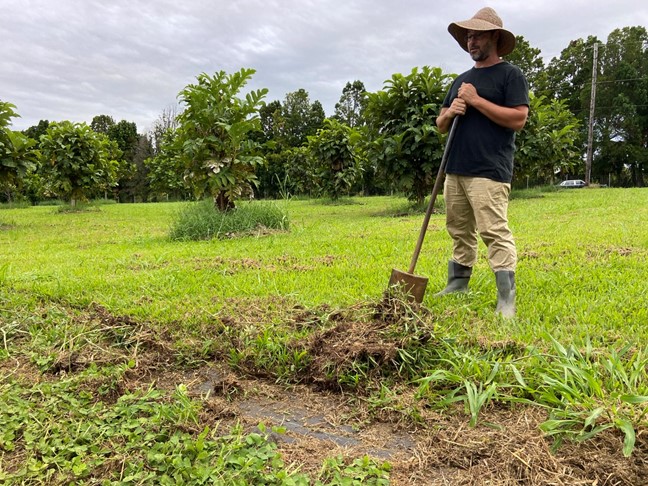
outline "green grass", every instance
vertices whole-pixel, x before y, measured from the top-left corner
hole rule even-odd
[[[430,277],[422,309],[414,309],[397,299],[378,322],[372,313],[382,301],[392,268],[407,269],[423,216],[403,210],[405,200],[393,197],[353,198],[353,204],[333,205],[324,201],[284,201],[291,230],[200,241],[172,241],[168,231],[187,203],[104,205],[96,212],[62,213],[51,207],[1,209],[0,226],[0,372],[0,422],[17,431],[0,437],[0,451],[9,454],[14,446],[36,461],[30,479],[57,474],[46,467],[40,475],[36,444],[57,442],[62,475],[84,479],[88,469],[105,467],[105,450],[86,450],[81,436],[68,436],[59,427],[26,431],[10,419],[29,413],[30,405],[46,399],[52,414],[74,395],[80,409],[108,417],[120,406],[149,407],[150,395],[132,395],[118,386],[124,372],[142,365],[138,353],[159,348],[151,344],[162,338],[175,365],[182,369],[215,358],[226,361],[233,370],[286,383],[315,381],[362,396],[377,416],[387,409],[417,422],[422,406],[450,412],[462,403],[469,425],[476,426],[486,403],[517,403],[545,408],[549,416],[541,429],[559,445],[564,440],[584,441],[611,427],[624,436],[623,453],[632,454],[638,430],[645,433],[648,397],[648,285],[648,189],[590,189],[575,191],[522,191],[514,193],[509,217],[519,251],[517,319],[506,321],[495,316],[495,284],[482,246],[468,294],[434,298],[433,293],[444,286],[451,245],[441,213],[433,215],[415,274]],[[260,455],[275,457],[263,439],[232,431],[232,441],[224,445],[212,432],[176,430],[165,417],[180,412],[163,404],[179,399],[176,393],[162,392],[160,408],[150,405],[150,412],[159,418],[151,442],[159,447],[171,436],[178,448],[162,452],[183,460],[196,453],[196,441],[212,441],[192,467],[159,464],[195,485],[192,474],[222,474],[215,451],[236,451],[239,443],[254,444]],[[367,474],[378,485],[385,473],[377,464],[364,462],[343,463],[332,457],[322,469],[327,484],[344,484],[344,477]],[[55,381],[47,390],[14,376],[13,361],[26,360],[47,376],[66,369],[72,378]],[[375,347],[371,353],[344,348],[344,337],[360,335]],[[115,435],[119,454],[126,455],[141,436]],[[141,458],[128,473],[142,479],[156,458]],[[291,475],[295,485],[306,478],[288,472],[276,457],[274,476]],[[327,351],[327,339],[332,340],[343,359],[336,362]],[[108,437],[108,425],[98,419],[91,424]],[[78,386],[90,387],[95,395],[75,395]],[[416,401],[400,400],[406,389],[416,394]],[[186,420],[190,421],[195,403],[187,400]],[[259,472],[259,465],[250,464],[250,478]]]
[[[262,233],[273,230],[287,230],[289,226],[287,214],[276,204],[267,201],[240,203],[234,209],[223,212],[215,210],[213,202],[206,200],[189,205],[185,205],[173,221],[170,236],[172,240],[181,241],[192,241],[218,239]]]
[[[46,206],[2,211],[2,218],[13,226],[0,232],[0,278],[5,286],[80,305],[97,302],[114,312],[166,322],[200,320],[217,313],[227,299],[248,298],[267,299],[277,295],[308,308],[324,304],[341,307],[379,298],[385,289],[392,268],[407,269],[422,216],[385,217],[385,208],[398,204],[396,198],[366,198],[353,205],[332,206],[310,201],[287,202],[292,226],[290,232],[213,241],[179,242],[169,240],[169,227],[182,204],[104,205],[99,213],[58,214]],[[429,277],[429,289],[424,303],[440,320],[439,324],[453,328],[458,335],[485,335],[495,339],[512,338],[531,343],[548,331],[563,342],[589,336],[597,342],[614,342],[631,336],[644,340],[648,337],[645,276],[648,270],[648,244],[646,190],[607,189],[551,193],[542,198],[513,200],[509,216],[519,250],[518,287],[518,319],[509,326],[501,324],[492,313],[496,287],[485,258],[483,244],[469,295],[434,299],[432,293],[443,286],[450,246],[442,215],[433,216],[415,274]]]

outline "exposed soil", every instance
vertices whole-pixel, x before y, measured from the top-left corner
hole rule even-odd
[[[309,473],[318,472],[325,458],[341,455],[351,460],[366,455],[392,464],[391,485],[635,485],[648,484],[648,437],[644,430],[638,432],[634,454],[628,459],[622,455],[622,434],[609,429],[580,444],[565,443],[556,453],[551,451],[551,440],[543,435],[538,425],[548,418],[541,408],[492,406],[482,411],[477,427],[470,427],[468,418],[460,408],[441,414],[425,408],[418,410],[419,420],[404,420],[405,413],[371,405],[369,397],[345,390],[328,378],[350,363],[370,362],[375,369],[390,365],[400,343],[387,339],[380,331],[404,311],[386,302],[369,321],[354,319],[355,313],[331,312],[326,316],[330,326],[313,332],[307,342],[297,344],[308,350],[313,359],[298,385],[278,385],[250,366],[245,374],[235,374],[220,356],[214,355],[200,367],[189,371],[176,363],[173,349],[178,339],[127,318],[114,316],[100,306],[92,306],[82,315],[102,337],[75,353],[61,353],[45,375],[24,358],[0,361],[0,377],[14,376],[27,380],[52,380],[85,367],[89,364],[117,363],[135,359],[136,367],[128,372],[120,391],[155,387],[171,390],[184,383],[192,395],[205,404],[196,431],[206,426],[226,432],[238,421],[251,431],[260,423],[285,429],[284,433],[271,433],[287,464]],[[290,323],[297,328],[316,326],[323,312],[294,308]],[[230,325],[245,325],[248,319],[259,319],[262,308],[248,310],[252,313],[222,319]],[[414,401],[414,392],[404,384],[398,390],[400,405],[406,407],[408,398]],[[430,333],[418,332],[414,337],[427,343],[435,338]]]
[[[477,427],[469,427],[467,417],[461,413],[440,414],[425,410],[422,425],[415,426],[373,417],[356,397],[325,391],[315,391],[312,387],[302,385],[287,387],[238,376],[216,364],[185,374],[160,374],[154,378],[158,387],[173,387],[180,383],[186,384],[193,396],[204,401],[205,410],[201,417],[206,425],[228,427],[236,422],[244,424],[248,430],[254,430],[260,424],[283,427],[286,433],[272,434],[287,464],[298,465],[302,471],[316,473],[325,458],[340,455],[350,458],[368,456],[392,463],[391,485],[481,485],[486,484],[509,485],[633,485],[648,484],[648,439],[640,433],[632,458],[624,458],[622,454],[622,437],[617,433],[607,431],[584,443],[563,445],[555,454],[550,451],[551,442],[540,431],[539,424],[547,418],[542,410],[529,407],[514,409],[493,408],[482,413]]]

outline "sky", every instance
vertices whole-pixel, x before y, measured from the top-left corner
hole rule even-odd
[[[0,100],[14,104],[20,117],[13,119],[12,130],[23,130],[43,120],[90,123],[97,114],[137,123],[138,133],[146,133],[165,110],[177,109],[178,93],[202,73],[235,72],[245,67],[257,70],[241,95],[253,89],[268,88],[265,101],[284,100],[286,94],[304,88],[312,101],[319,100],[330,117],[346,83],[361,80],[369,92],[381,90],[394,73],[409,74],[414,67],[440,67],[447,73],[461,73],[472,66],[472,61],[446,30],[450,23],[471,18],[480,7],[493,7],[503,20],[504,28],[525,38],[533,48],[539,49],[546,63],[558,56],[570,41],[596,35],[603,42],[615,28],[648,25],[648,3],[644,0],[492,0],[487,3],[465,0],[442,2],[416,0],[7,0],[0,0]]]

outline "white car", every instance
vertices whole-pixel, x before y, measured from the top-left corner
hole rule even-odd
[[[559,184],[559,187],[568,188],[581,188],[586,186],[586,185],[585,181],[581,180],[565,180]]]

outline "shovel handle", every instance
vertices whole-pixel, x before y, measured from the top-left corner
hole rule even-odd
[[[453,120],[445,146],[442,158],[433,189],[430,201],[427,208],[418,239],[409,267],[408,273],[413,274],[414,272],[428,226],[437,196],[440,191],[445,172],[445,168],[451,143],[458,123],[458,116],[455,116]]]

